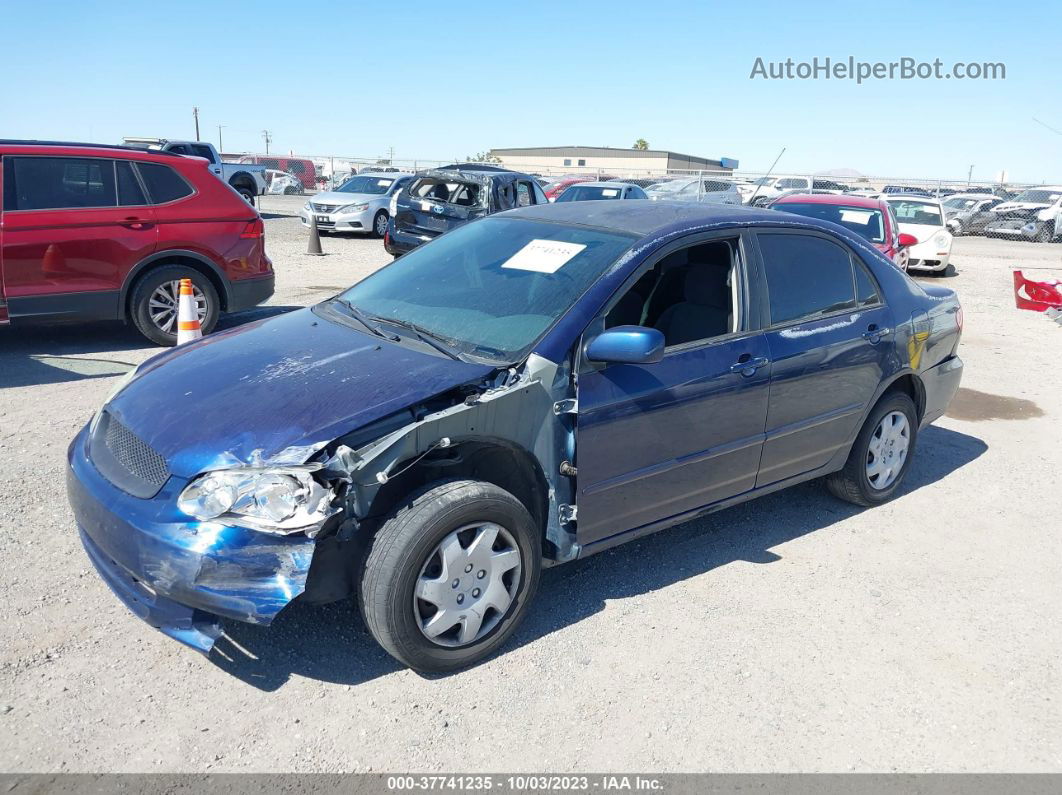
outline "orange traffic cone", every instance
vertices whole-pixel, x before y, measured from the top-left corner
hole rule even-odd
[[[200,338],[202,334],[191,279],[186,278],[180,280],[178,315],[177,346]]]

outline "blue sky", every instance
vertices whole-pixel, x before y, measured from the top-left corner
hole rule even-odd
[[[1062,4],[1007,5],[999,2],[777,3],[758,0],[736,3],[506,2],[303,3],[259,2],[105,3],[9,2],[2,11],[7,35],[0,51],[5,78],[0,104],[0,136],[119,142],[124,135],[193,136],[192,106],[199,106],[202,136],[216,143],[220,123],[227,151],[262,151],[261,130],[270,129],[276,152],[380,157],[394,146],[395,157],[448,159],[495,147],[581,144],[627,147],[639,136],[658,148],[711,157],[734,156],[745,170],[765,170],[784,145],[781,173],[851,167],[870,175],[940,178],[991,178],[1004,169],[1013,181],[1062,181],[1062,136],[1034,122],[1034,117],[1062,132]],[[864,61],[930,60],[1006,63],[1007,80],[770,81],[748,79],[755,60],[851,57]]]

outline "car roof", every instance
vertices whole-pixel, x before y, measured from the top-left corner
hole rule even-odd
[[[977,192],[961,192],[948,195],[948,196],[944,198],[951,199],[955,198],[977,200],[988,200],[1002,198],[994,194]]]
[[[941,200],[935,197],[922,196],[910,194],[893,194],[885,197],[885,201],[897,201],[921,203],[932,204],[938,204]]]
[[[367,171],[350,175],[353,176],[361,176],[396,179],[398,178],[415,176],[414,174],[406,172],[377,172]]]
[[[597,181],[593,182],[586,182],[576,183],[580,187],[602,187],[606,188],[629,187],[638,187],[638,186],[622,181]]]
[[[124,153],[135,154],[138,158],[145,154],[156,156],[162,158],[180,158],[187,160],[183,155],[135,146],[36,140],[10,139],[0,139],[0,148],[17,150],[22,148],[42,151],[47,154],[65,155],[90,155],[115,157],[117,153]]]
[[[780,205],[790,203],[840,205],[873,209],[880,209],[880,200],[877,198],[847,194],[814,193],[812,194],[796,194],[784,196],[775,200],[774,205]]]
[[[745,206],[665,201],[615,202],[617,201],[560,202],[522,207],[507,211],[502,215],[551,222],[591,226],[637,235],[643,237],[677,224],[693,226],[704,224],[725,224],[740,225],[758,221],[781,222],[781,216],[776,211]],[[801,223],[807,222],[805,226],[823,228],[813,219],[801,218]]]

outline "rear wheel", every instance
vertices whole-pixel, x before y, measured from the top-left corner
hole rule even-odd
[[[392,513],[374,538],[365,563],[359,591],[361,610],[370,632],[386,651],[403,663],[421,672],[454,671],[487,657],[503,645],[523,618],[539,580],[541,557],[539,533],[528,511],[514,496],[492,484],[479,481],[463,480],[440,483],[424,488]]]
[[[903,392],[891,392],[884,396],[870,414],[854,443],[844,467],[828,476],[826,482],[831,493],[843,500],[862,506],[875,506],[892,498],[902,482],[914,452],[917,435],[917,412],[911,398]]]
[[[220,314],[220,303],[217,292],[210,280],[200,272],[190,267],[178,265],[165,265],[150,271],[139,279],[132,289],[129,309],[130,317],[136,327],[145,337],[159,345],[171,346],[176,344],[179,294],[179,283],[182,278],[192,279],[194,297],[203,335],[210,333],[216,324]]]
[[[1042,224],[1034,236],[1034,240],[1039,243],[1049,243],[1053,237],[1054,229],[1054,222],[1049,221]]]
[[[234,186],[235,190],[250,204],[253,206],[255,202],[255,191],[250,186],[244,185],[237,185],[239,186]]]

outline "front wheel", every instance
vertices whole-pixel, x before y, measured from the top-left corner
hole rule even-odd
[[[373,227],[373,231],[376,237],[383,238],[388,229],[388,216],[387,212],[380,210],[374,218]]]
[[[826,478],[828,489],[838,498],[859,505],[869,507],[884,503],[895,495],[906,473],[915,448],[918,420],[914,403],[906,393],[893,392],[885,395],[868,417],[854,443],[844,467]]]
[[[359,602],[367,627],[383,648],[402,663],[422,672],[447,672],[470,665],[492,654],[508,639],[525,614],[538,583],[541,564],[541,545],[537,528],[526,508],[508,492],[483,481],[462,480],[433,484],[420,491],[391,514],[372,541],[360,583]]]
[[[1035,242],[1042,243],[1049,243],[1054,235],[1054,223],[1050,221],[1043,223],[1037,231],[1034,237]]]

